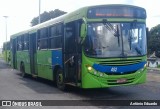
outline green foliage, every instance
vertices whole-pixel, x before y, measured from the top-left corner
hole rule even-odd
[[[55,11],[46,12],[46,11],[41,14],[40,13],[41,21],[40,22],[42,23],[53,18],[60,16],[66,13],[67,12],[62,11],[58,9],[53,10]],[[34,26],[38,24],[39,16],[38,16],[34,18],[33,18],[31,22],[31,26]]]
[[[160,57],[160,24],[156,26],[150,29],[152,30],[149,31],[148,44],[148,54],[152,54],[155,50],[155,55],[158,57]]]

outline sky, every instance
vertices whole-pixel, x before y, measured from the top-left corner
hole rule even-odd
[[[30,23],[33,18],[38,16],[39,14],[39,0],[0,0],[0,47],[2,47],[4,41],[5,43],[6,39],[6,31],[5,22],[7,19],[7,41],[9,41],[11,35],[24,30],[30,27],[31,24]],[[138,6],[145,8],[147,12],[147,26],[150,29],[155,26],[159,24],[160,24],[160,11],[159,13],[160,7],[160,0],[41,0],[41,13],[43,13],[45,11],[49,11],[53,10],[58,9],[68,12],[71,12],[79,8],[86,6],[94,5],[107,4],[126,4]],[[2,16],[8,16],[8,18],[6,19]]]

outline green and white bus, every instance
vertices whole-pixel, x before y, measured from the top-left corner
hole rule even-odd
[[[127,85],[140,84],[146,82],[146,71],[147,73],[146,64],[147,59],[146,55],[147,51],[146,42],[146,13],[145,9],[140,7],[128,5],[98,5],[96,6],[92,6],[84,7],[75,11],[56,18],[43,23],[33,27],[29,29],[18,33],[11,36],[11,63],[12,67],[21,71],[23,77],[27,74],[37,77],[44,78],[52,81],[56,81],[57,85],[59,89],[64,90],[67,84],[75,86],[82,88],[103,88],[116,86]]]
[[[3,57],[5,61],[5,63],[6,61],[9,65],[11,60],[10,59],[10,42],[8,41],[3,43],[3,47],[2,51]]]

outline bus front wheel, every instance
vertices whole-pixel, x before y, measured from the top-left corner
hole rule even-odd
[[[58,88],[63,91],[66,90],[66,86],[64,82],[63,76],[63,72],[62,69],[58,69],[56,75],[56,83]]]

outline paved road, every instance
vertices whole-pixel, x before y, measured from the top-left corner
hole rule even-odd
[[[4,62],[1,58],[0,61],[0,100],[70,100],[99,99],[104,100],[102,99],[117,100],[160,100],[160,71],[155,71],[153,70],[148,72],[147,78],[147,82],[145,84],[130,86],[125,86],[117,87],[102,89],[93,89],[85,90],[77,88],[71,87],[69,88],[71,88],[68,92],[63,92],[57,89],[55,85],[52,82],[40,79],[35,79],[30,77],[26,78],[22,78],[20,75],[20,72],[11,68],[6,64]],[[101,106],[75,106],[77,107],[71,106],[64,107],[62,106],[56,106],[52,107],[34,107],[28,109],[44,109],[54,108],[59,109],[63,108],[74,109],[74,108],[81,109],[137,109],[141,108],[146,109],[159,109],[160,107],[155,107],[151,106],[145,107],[137,107],[132,106],[128,107],[116,106],[117,107],[109,106],[105,106],[107,107]],[[27,107],[10,107],[12,108],[6,107],[0,107],[0,109],[27,109],[29,108]]]

